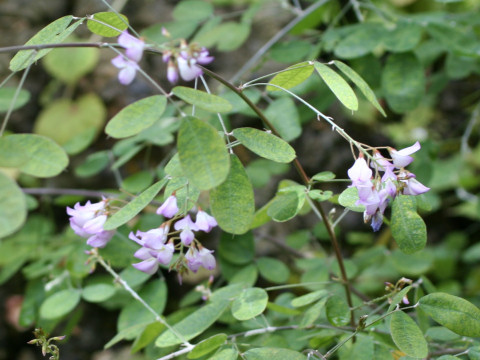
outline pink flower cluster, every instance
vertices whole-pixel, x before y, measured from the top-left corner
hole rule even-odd
[[[373,177],[373,171],[368,165],[361,152],[359,156],[352,167],[348,171],[348,175],[352,182],[352,186],[357,188],[359,199],[356,204],[365,206],[364,217],[365,222],[371,221],[371,225],[374,231],[378,231],[383,223],[383,215],[386,208],[391,201],[395,198],[397,194],[410,195],[418,195],[426,192],[430,189],[415,179],[416,175],[404,169],[407,166],[413,161],[413,157],[409,156],[421,148],[418,141],[414,145],[398,151],[393,148],[388,148],[391,157],[391,161],[385,159],[377,149],[374,150],[373,159],[370,164],[375,170],[375,177]],[[379,172],[384,172],[381,177]]]
[[[71,227],[77,235],[87,238],[87,244],[93,247],[97,247],[101,248],[105,247],[116,231],[106,231],[103,227],[107,219],[107,213],[108,199],[104,199],[97,203],[92,203],[89,201],[83,206],[78,203],[75,204],[73,209],[67,206],[67,214],[70,215],[70,225]]]
[[[138,63],[141,60],[145,46],[144,41],[129,34],[127,30],[124,30],[118,38],[118,42],[125,50],[125,55],[119,55],[111,60],[112,64],[120,70],[118,77],[119,82],[124,85],[128,85],[134,80],[136,73],[139,68]]]
[[[187,45],[187,43],[183,41],[180,47],[179,51],[166,50],[163,54],[163,62],[168,63],[167,68],[167,78],[171,84],[177,83],[179,76],[186,81],[190,81],[202,75],[204,73],[198,65],[205,65],[211,63],[214,59],[214,57],[210,56],[208,50],[204,47],[200,47],[195,44]]]
[[[179,211],[175,195],[171,195],[167,199],[157,210],[157,214],[173,220],[166,221],[161,227],[144,232],[140,231],[130,233],[129,238],[142,246],[133,256],[143,261],[133,264],[135,268],[148,274],[154,274],[158,269],[159,265],[169,265],[172,259],[176,248],[188,247],[188,251],[180,261],[180,264],[184,264],[189,269],[195,273],[201,266],[209,270],[213,270],[216,266],[216,262],[211,250],[209,250],[198,243],[195,239],[194,231],[200,231],[209,232],[213,227],[218,226],[216,220],[211,216],[205,212],[199,209],[196,215],[196,220],[194,223],[188,214],[184,217],[180,219],[175,218]],[[170,232],[170,225],[175,219],[174,232]],[[175,245],[175,239],[181,240],[177,247]],[[167,238],[178,233],[178,237]],[[184,258],[185,262],[181,262]]]

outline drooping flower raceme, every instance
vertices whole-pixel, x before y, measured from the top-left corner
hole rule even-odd
[[[412,154],[420,149],[420,145],[417,141],[414,145],[398,151],[392,148],[387,148],[392,158],[392,162],[384,158],[375,148],[370,166],[376,170],[375,178],[372,171],[361,153],[359,157],[348,171],[348,175],[352,182],[351,186],[357,188],[359,199],[356,204],[365,206],[364,217],[365,222],[371,221],[371,225],[374,231],[378,231],[383,223],[383,214],[388,205],[399,193],[405,195],[419,195],[428,191],[430,189],[415,179],[415,175],[405,170],[404,167],[410,164],[413,160]],[[384,172],[381,177],[378,172]]]
[[[70,225],[76,234],[87,239],[87,244],[93,247],[98,247],[100,248],[105,247],[108,242],[112,237],[116,231],[106,231],[103,227],[107,219],[107,208],[108,200],[104,199],[97,203],[92,203],[89,201],[83,206],[78,203],[75,204],[73,209],[67,206],[67,214],[70,215]]]
[[[118,38],[118,43],[125,48],[125,55],[119,55],[111,61],[114,66],[120,69],[118,76],[119,82],[124,85],[128,85],[134,80],[136,73],[139,68],[138,62],[141,60],[145,45],[143,40],[138,39],[131,35],[130,35],[126,29]]]
[[[195,237],[195,232],[201,231],[206,232],[210,232],[217,224],[215,218],[199,208],[194,222],[189,213],[182,217],[182,213],[179,213],[176,196],[172,193],[157,210],[157,214],[161,215],[168,219],[158,228],[144,232],[140,231],[130,233],[129,238],[139,244],[142,247],[136,251],[134,256],[143,261],[133,264],[135,268],[148,274],[154,274],[158,269],[159,265],[170,265],[170,268],[176,268],[179,272],[181,278],[182,271],[189,270],[196,272],[201,266],[211,271],[215,268],[216,262],[211,250],[204,248]],[[175,249],[181,250],[187,248],[185,255],[181,255],[171,265]],[[173,222],[175,231],[169,233],[170,227]],[[177,244],[174,243],[179,240]]]

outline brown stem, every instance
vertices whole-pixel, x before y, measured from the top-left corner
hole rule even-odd
[[[314,201],[313,204],[318,211],[325,225],[331,241],[340,270],[342,279],[342,282],[345,289],[348,306],[350,307],[350,320],[352,327],[356,327],[353,306],[352,297],[350,287],[339,244],[336,237],[333,227],[320,203]],[[260,118],[265,126],[269,128],[273,134],[281,138],[281,136],[273,125],[256,105],[238,88],[217,74],[206,68],[201,67],[204,72],[224,85],[233,91],[245,101],[249,106]],[[301,164],[297,158],[294,158],[293,165],[301,178],[303,183],[308,187],[310,184],[310,180]]]

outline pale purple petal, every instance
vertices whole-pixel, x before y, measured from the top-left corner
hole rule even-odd
[[[124,30],[118,39],[118,43],[126,49],[125,53],[128,58],[138,63],[141,59],[143,54],[144,46],[144,42],[129,34],[127,30]]]
[[[106,245],[114,235],[115,231],[103,231],[101,232],[96,234],[87,239],[87,245],[94,247],[102,248],[106,246]]]
[[[186,81],[190,81],[194,79],[203,74],[203,72],[199,67],[195,65],[195,60],[193,59],[186,60],[181,56],[179,56],[177,60],[180,76]]]
[[[209,51],[204,47],[203,47],[196,58],[196,60],[199,64],[204,65],[211,63],[214,59],[214,57],[209,55]]]
[[[176,196],[172,195],[167,198],[167,200],[157,209],[156,213],[163,216],[167,218],[171,218],[175,215],[176,215],[179,210],[177,204]]]
[[[88,221],[84,224],[83,228],[87,233],[94,234],[99,233],[103,231],[103,226],[107,220],[107,216],[105,215],[100,215]]]
[[[138,243],[139,245],[144,246],[144,241],[140,238],[141,234],[140,230],[139,232],[138,230],[135,236],[133,232],[130,232],[128,238]]]
[[[197,214],[196,217],[195,225],[196,225],[198,229],[208,233],[209,232],[210,232],[212,228],[218,225],[217,222],[214,217],[211,216],[205,212],[200,210]]]
[[[192,220],[190,216],[190,215],[187,214],[184,218],[176,222],[174,226],[175,230],[182,230],[188,228],[194,231],[198,231],[198,227],[197,226]]]
[[[169,63],[168,67],[167,68],[167,79],[171,84],[175,84],[178,80],[178,71],[176,67],[173,63]]]
[[[353,185],[356,186],[356,184],[361,183],[369,182],[372,176],[372,171],[368,166],[364,158],[363,157],[359,157],[355,162],[353,166],[348,170],[348,175],[351,180]]]
[[[375,150],[373,155],[374,161],[371,162],[371,166],[378,171],[384,171],[387,169],[393,169],[394,165],[381,155],[381,153],[377,150]]]
[[[180,234],[180,238],[182,242],[185,246],[189,246],[194,239],[194,234],[189,227],[186,227],[186,228],[182,230]]]
[[[201,262],[200,262],[198,257],[199,253],[197,249],[190,247],[186,254],[185,253],[185,258],[187,261],[187,266],[191,271],[196,272],[197,272],[201,265]]]
[[[128,64],[128,60],[123,57],[125,56],[121,55],[119,55],[117,56],[111,60],[111,63],[116,67],[120,69],[121,69],[125,68]]]
[[[380,228],[383,222],[383,214],[382,214],[379,212],[378,212],[372,216],[371,225],[374,232],[377,232]]]
[[[173,257],[174,249],[174,245],[171,243],[169,243],[164,245],[162,249],[160,249],[157,253],[157,259],[161,264],[168,265],[171,261]]]
[[[403,190],[403,194],[406,195],[419,195],[424,193],[430,190],[431,189],[427,187],[414,178],[411,178],[406,181],[406,185]]]
[[[155,258],[150,258],[148,259],[143,261],[139,263],[132,264],[132,266],[139,270],[143,272],[151,275],[155,273],[158,269],[159,264]]]
[[[419,142],[417,141],[415,144],[409,147],[402,149],[398,151],[396,149],[390,148],[388,149],[393,160],[393,163],[396,168],[402,168],[407,166],[413,161],[413,157],[409,156],[409,155],[414,153],[420,149],[421,147]]]
[[[118,77],[119,82],[123,85],[127,85],[131,83],[134,79],[136,74],[137,69],[135,66],[131,66],[129,65],[124,68],[119,72]]]
[[[142,260],[146,260],[150,258],[152,258],[152,256],[149,249],[148,249],[144,247],[139,248],[134,254],[134,258],[135,257]]]
[[[212,255],[213,251],[205,248],[202,248],[199,252],[198,256],[200,257],[200,260],[203,267],[209,270],[213,270],[216,266],[216,261],[214,256]]]

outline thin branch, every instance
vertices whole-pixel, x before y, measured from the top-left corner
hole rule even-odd
[[[39,50],[57,48],[66,48],[85,47],[89,47],[104,48],[114,46],[114,47],[123,48],[119,45],[109,44],[110,43],[88,42],[80,42],[76,43],[62,43],[50,44],[28,45],[21,45],[5,47],[0,47],[0,53],[4,53],[21,51],[26,50]]]
[[[235,82],[241,78],[249,69],[255,65],[270,48],[289,32],[289,31],[306,17],[319,8],[331,0],[320,0],[309,7],[302,12],[282,29],[276,33],[273,37],[258,50],[242,67],[230,80],[231,83]]]

